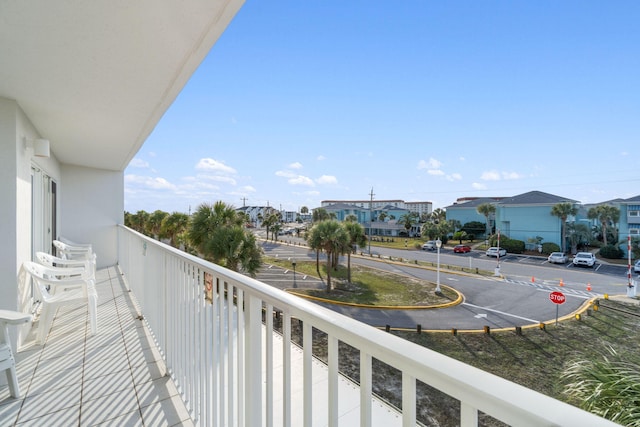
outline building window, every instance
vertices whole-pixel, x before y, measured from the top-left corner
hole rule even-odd
[[[640,211],[636,210],[632,210],[634,211],[628,211],[628,216],[631,217],[640,217]]]

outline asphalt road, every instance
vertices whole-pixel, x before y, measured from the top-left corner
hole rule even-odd
[[[500,277],[487,277],[452,274],[441,268],[441,284],[449,286],[459,291],[464,297],[463,303],[452,307],[436,309],[392,310],[360,308],[329,304],[322,304],[331,309],[376,327],[385,327],[414,329],[419,325],[424,330],[478,330],[488,326],[492,329],[532,325],[553,322],[558,317],[572,314],[591,298],[601,296],[606,293],[613,295],[626,293],[627,285],[626,267],[601,264],[592,269],[581,268],[570,265],[551,265],[542,257],[508,256],[500,259]],[[408,263],[401,264],[384,262],[365,256],[352,256],[352,262],[434,282],[437,274],[436,268],[431,269],[419,268]],[[440,253],[440,265],[452,264],[492,271],[497,267],[497,260],[477,251],[467,254],[454,254],[449,250]],[[263,242],[263,248],[268,255],[293,260],[315,260],[315,253],[302,246],[269,242]],[[281,269],[273,266],[261,270],[257,278],[266,283],[282,289],[294,288],[293,269]],[[433,252],[397,250],[382,248],[373,248],[372,253],[413,260],[430,261],[437,265],[437,254]],[[295,287],[305,287],[324,288],[325,284],[317,279],[296,273]],[[566,298],[565,303],[559,305],[552,302],[549,297],[552,291],[562,292]],[[287,237],[286,241],[298,241]]]

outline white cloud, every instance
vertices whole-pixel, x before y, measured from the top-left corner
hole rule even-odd
[[[297,176],[289,179],[288,182],[293,185],[297,185],[314,186],[314,181],[309,178],[305,176],[299,175]]]
[[[486,171],[482,173],[481,178],[482,180],[489,181],[513,180],[521,179],[523,176],[516,172],[501,172],[494,170],[490,171]]]
[[[496,181],[500,180],[501,174],[497,171],[486,171],[482,173],[480,178],[483,180],[488,181]]]
[[[303,165],[302,164],[298,162],[293,162],[295,163],[291,163],[288,167],[291,169],[302,169],[303,167]]]
[[[236,174],[236,170],[233,168],[224,164],[225,163],[209,158],[203,158],[196,164],[196,169],[201,170],[212,171],[221,173],[226,174]]]
[[[445,174],[442,170],[436,169],[430,169],[426,172],[430,175],[437,176],[441,176]]]
[[[255,193],[257,190],[252,186],[248,185],[239,188],[239,191],[247,193]]]
[[[450,181],[458,181],[462,180],[462,175],[458,173],[452,173],[454,174],[447,175],[446,179]]]
[[[165,178],[155,177],[141,176],[129,174],[124,177],[125,183],[131,185],[135,186],[142,189],[163,190],[170,190],[174,191],[178,188],[169,182]]]
[[[515,172],[503,172],[502,175],[504,180],[515,180],[520,179],[523,177],[521,175]]]
[[[487,188],[488,187],[484,184],[480,183],[472,183],[472,188],[476,189],[477,190],[486,190]]]
[[[337,178],[335,176],[323,175],[315,181],[319,184],[337,184],[338,182]]]
[[[233,185],[235,186],[237,183],[235,179],[231,177],[218,175],[198,175],[198,179],[204,179],[212,181],[224,183],[228,184]]]
[[[276,171],[275,174],[277,176],[285,178],[293,178],[297,176],[294,172],[285,170],[280,170],[282,171]]]
[[[421,159],[418,163],[418,169],[439,169],[444,165],[438,160],[430,157],[428,161],[422,160]]]
[[[135,158],[130,161],[129,166],[137,168],[147,168],[149,167],[149,163],[139,158]]]
[[[316,159],[316,160],[321,161],[326,160],[326,157],[322,155],[318,155]]]

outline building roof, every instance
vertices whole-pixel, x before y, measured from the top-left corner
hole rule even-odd
[[[623,200],[622,201],[622,202],[627,203],[636,203],[634,202],[640,203],[640,195],[639,195]]]
[[[522,205],[545,204],[554,204],[567,202],[570,203],[578,203],[578,201],[571,199],[547,193],[539,191],[531,191],[526,193],[525,193],[501,200],[498,204],[503,205]]]
[[[497,201],[506,198],[495,198],[469,198],[463,202],[458,203],[445,207],[445,209],[452,208],[477,208],[479,205],[487,203],[496,204],[499,202]],[[457,199],[460,200],[462,199]]]
[[[62,163],[116,171],[124,170],[242,5],[244,0],[223,0],[190,2],[142,0],[118,5],[108,0],[82,1],[31,1],[3,2],[0,30],[0,97],[15,100],[27,116],[40,137],[49,140],[52,154]]]

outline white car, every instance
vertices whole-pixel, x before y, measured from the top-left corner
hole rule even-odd
[[[636,273],[640,273],[640,259],[636,261],[633,267],[634,272]]]
[[[592,267],[596,264],[596,259],[595,255],[589,252],[578,252],[573,259],[573,265],[578,266],[583,266]]]
[[[422,249],[424,250],[428,250],[432,251],[437,249],[436,241],[431,240],[426,242],[422,245]]]
[[[550,263],[554,263],[565,264],[568,260],[566,255],[562,252],[552,252],[548,257],[548,262]]]
[[[491,247],[486,250],[486,256],[493,257],[502,257],[506,256],[507,252],[506,249],[502,248],[495,247]]]

